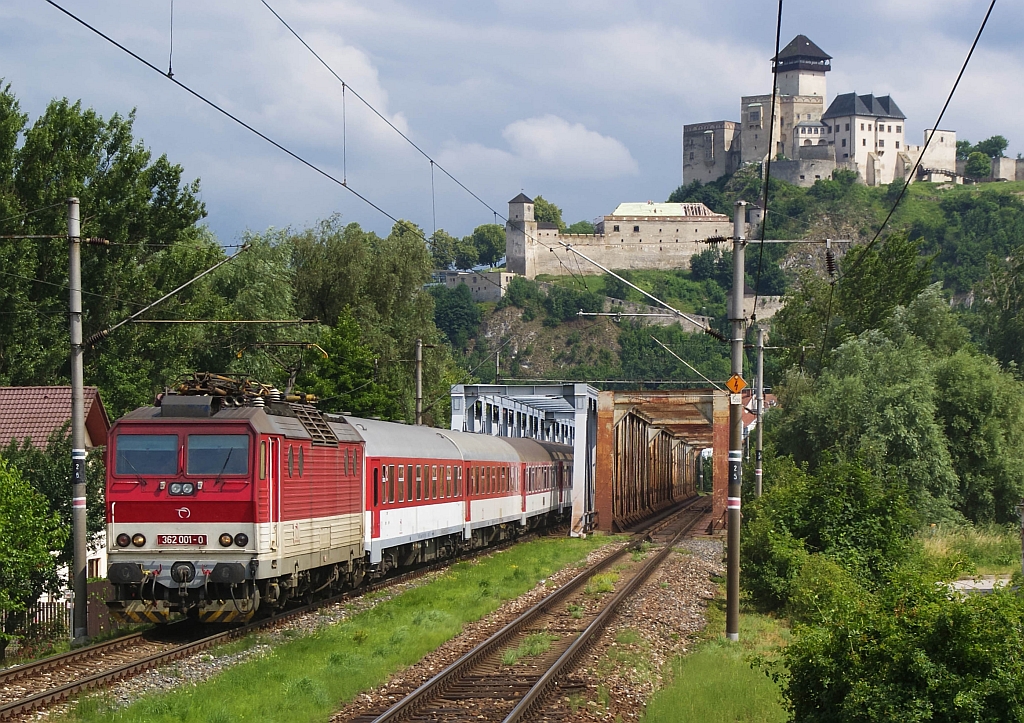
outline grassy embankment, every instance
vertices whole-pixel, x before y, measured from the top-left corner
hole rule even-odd
[[[666,684],[649,702],[643,719],[644,723],[703,723],[707,721],[748,721],[762,723],[783,722],[787,717],[779,688],[762,670],[752,667],[751,660],[755,655],[769,659],[789,640],[789,628],[776,618],[744,610],[740,618],[740,644],[728,642],[724,637],[725,621],[724,587],[707,610],[707,624],[703,638],[689,654],[675,658],[666,672]]]
[[[605,536],[585,539],[547,539],[526,543],[477,561],[457,563],[432,582],[408,591],[338,624],[324,627],[314,634],[277,645],[270,654],[230,668],[201,686],[186,686],[162,695],[147,696],[124,710],[110,711],[103,697],[86,699],[71,716],[78,721],[214,722],[255,721],[327,721],[333,711],[362,691],[382,683],[390,674],[413,663],[459,633],[465,623],[480,619],[505,601],[518,596],[563,567],[580,562],[589,552],[610,541]],[[237,650],[258,644],[264,638],[253,635],[230,646]]]
[[[978,527],[964,526],[937,526],[926,528],[917,535],[924,546],[926,554],[939,558],[954,554],[962,555],[973,563],[978,575],[1010,575],[1021,570],[1021,540],[1019,528],[991,525]]]

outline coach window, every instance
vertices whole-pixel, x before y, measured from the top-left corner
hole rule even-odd
[[[449,498],[455,496],[455,492],[453,474],[453,469],[451,466],[447,466],[446,471],[446,485]]]
[[[405,488],[404,465],[397,465],[397,479],[398,501],[403,503],[405,500]]]
[[[259,474],[259,479],[266,479],[266,442],[261,440],[260,445]]]
[[[389,465],[387,469],[388,495],[388,500],[390,503],[394,503],[396,498],[395,487],[395,469],[394,465]]]
[[[437,466],[434,464],[431,468],[431,482],[430,499],[437,499],[438,496],[437,491]]]
[[[501,489],[506,492],[509,491],[507,473],[507,468],[502,467],[500,471],[501,483]]]
[[[414,475],[412,465],[406,465],[406,477],[407,493],[406,497],[407,501],[412,501],[414,498],[413,479]]]
[[[303,477],[304,473],[304,448],[300,445],[298,455],[298,471],[299,477]]]
[[[423,500],[422,489],[422,465],[416,465],[416,483],[415,496],[416,500]]]
[[[373,503],[375,507],[379,505],[379,470],[375,467],[373,471]]]
[[[454,475],[453,482],[453,492],[455,497],[458,497],[460,494],[460,485],[461,469],[459,466],[455,466],[453,470]]]

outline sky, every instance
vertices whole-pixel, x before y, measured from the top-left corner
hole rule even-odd
[[[664,200],[681,182],[681,125],[713,120],[739,120],[739,96],[770,92],[777,3],[761,1],[501,0],[266,0],[347,83],[348,92],[259,0],[177,0],[173,7],[173,56],[170,41],[170,0],[58,0],[64,7],[165,71],[171,61],[175,78],[335,177],[394,217],[462,236],[508,212],[507,202],[521,191],[559,204],[568,223],[609,214],[620,201]],[[270,227],[302,229],[332,214],[385,234],[393,221],[349,192],[228,119],[41,0],[13,0],[0,6],[0,73],[33,121],[53,98],[79,99],[105,117],[136,110],[135,134],[149,149],[183,166],[185,180],[199,178],[209,227],[225,245]],[[785,0],[781,44],[802,32],[833,57],[826,102],[844,92],[891,94],[906,115],[907,143],[921,144],[923,131],[934,124],[986,11],[989,0],[862,0],[856,3]],[[1024,114],[1020,113],[1020,78],[1024,77],[1024,5],[1001,0],[940,126],[974,142],[998,133],[1010,139],[1009,156],[1024,150]],[[354,96],[354,90],[437,162],[435,166]],[[485,203],[454,183],[442,167]]]

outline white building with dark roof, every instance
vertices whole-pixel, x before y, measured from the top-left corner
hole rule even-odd
[[[876,97],[872,94],[862,95],[848,93],[837,96],[822,117],[828,133],[828,142],[833,145],[836,161],[841,164],[854,166],[866,185],[880,185],[892,182],[897,164],[898,156],[907,153],[904,137],[904,125],[906,117],[890,96]]]

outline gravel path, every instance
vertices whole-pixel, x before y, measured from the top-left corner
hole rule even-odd
[[[672,657],[686,652],[705,625],[705,609],[718,590],[711,576],[724,574],[722,543],[717,540],[695,539],[683,541],[634,596],[625,602],[613,621],[589,650],[582,665],[560,687],[560,694],[549,706],[550,720],[595,721],[636,721],[641,719],[646,702],[661,685],[663,671]]]

